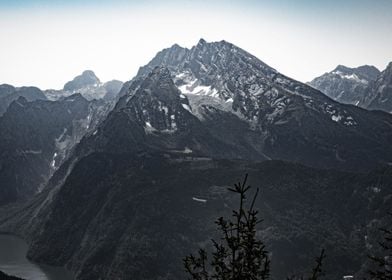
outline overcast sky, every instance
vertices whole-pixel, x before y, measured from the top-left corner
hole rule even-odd
[[[43,88],[62,88],[64,83],[86,69],[92,69],[102,81],[114,79],[129,80],[135,75],[139,66],[146,64],[158,51],[175,43],[185,47],[194,46],[201,37],[209,41],[227,40],[248,51],[279,71],[291,77],[304,82],[333,69],[339,64],[353,67],[369,63],[383,70],[392,57],[392,0],[331,0],[327,1],[307,0],[276,0],[272,1],[254,0],[208,0],[136,1],[114,0],[110,1],[74,0],[37,0],[0,0],[0,82],[16,85],[33,85]]]

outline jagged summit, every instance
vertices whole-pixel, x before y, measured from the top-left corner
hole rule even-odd
[[[339,65],[332,71],[328,73],[330,73],[339,75],[339,74],[344,74],[353,75],[353,74],[357,75],[359,79],[364,79],[367,81],[372,81],[376,80],[380,72],[375,66],[369,65],[363,65],[358,67],[352,68],[343,65]],[[342,78],[348,78],[341,75],[340,75]]]
[[[207,42],[203,39],[200,39],[197,44],[190,49],[181,47],[176,44],[157,53],[157,55],[146,65],[140,68],[138,72],[137,77],[148,74],[155,66],[163,65],[169,68],[174,74],[181,71],[193,72],[194,75],[199,76],[198,71],[203,71],[214,77],[210,77],[210,80],[225,71],[230,70],[229,68],[236,67],[247,67],[252,66],[263,70],[264,74],[269,75],[277,71],[244,50],[230,43],[223,40],[218,42]]]
[[[207,44],[206,40],[205,40],[202,38],[200,38],[197,44],[198,45],[203,45]]]

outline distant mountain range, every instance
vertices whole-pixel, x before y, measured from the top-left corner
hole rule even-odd
[[[101,83],[92,70],[86,70],[80,75],[65,84],[63,89],[59,90],[55,90],[51,89],[47,90],[42,90],[36,87],[13,87],[12,85],[4,84],[0,85],[0,116],[5,113],[9,105],[20,97],[24,97],[27,101],[42,100],[48,100],[55,101],[72,95],[76,93],[80,93],[85,98],[90,101],[94,99],[114,100],[118,99],[118,94],[123,84],[121,81],[115,80],[109,81],[105,83]]]
[[[360,274],[377,227],[385,221],[385,213],[391,209],[392,115],[381,111],[372,111],[335,101],[313,87],[287,77],[244,50],[226,41],[208,43],[202,39],[190,49],[175,45],[161,51],[148,63],[139,69],[137,76],[125,83],[118,94],[119,101],[111,107],[96,106],[81,95],[74,95],[54,101],[36,101],[29,103],[22,99],[15,101],[0,120],[1,131],[5,131],[2,152],[13,151],[9,159],[3,158],[3,167],[11,160],[15,161],[15,171],[26,154],[39,158],[31,166],[42,166],[42,171],[13,177],[9,186],[15,186],[21,176],[37,189],[37,183],[44,184],[34,198],[15,207],[5,208],[0,212],[0,231],[13,232],[27,239],[30,244],[29,257],[34,261],[66,266],[75,273],[77,279],[124,279],[132,275],[133,279],[184,279],[181,258],[214,237],[214,219],[221,215],[228,215],[235,202],[225,188],[249,172],[253,186],[261,186],[262,196],[256,204],[266,222],[258,234],[266,240],[273,254],[273,276],[282,278],[296,271],[303,272],[321,246],[327,249],[329,260],[326,269],[329,278],[338,278],[345,274]],[[332,76],[351,76],[378,85],[379,77],[376,69],[369,67],[349,71],[340,66]],[[74,91],[82,84],[93,87],[100,81],[90,72],[85,72],[66,85],[66,92]],[[86,124],[91,112],[96,112],[93,125],[84,125],[83,133],[67,134],[78,124]],[[76,137],[58,163],[56,159],[64,140]],[[35,144],[31,147],[23,142],[30,134]],[[35,133],[33,127],[42,127],[42,133]],[[59,107],[59,114],[50,108],[54,104]],[[49,169],[54,159],[56,169]],[[13,131],[20,124],[23,129]],[[45,180],[37,179],[43,173]],[[18,174],[13,171],[4,174]]]
[[[57,100],[64,97],[69,96],[75,93],[79,93],[88,100],[99,99],[112,100],[116,99],[119,92],[123,84],[121,81],[115,80],[109,81],[105,83],[102,83],[92,70],[85,70],[82,74],[77,76],[71,81],[67,82],[62,90],[48,90],[44,91],[45,95],[51,100]]]
[[[391,113],[392,109],[392,61],[383,72],[381,72],[373,66],[366,65],[355,68],[351,68],[340,65],[334,70],[312,80],[309,84],[323,92],[328,96],[337,101],[342,103],[351,104],[373,110],[382,110]]]

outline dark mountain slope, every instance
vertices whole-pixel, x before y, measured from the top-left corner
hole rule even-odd
[[[72,148],[85,134],[96,126],[110,108],[103,104],[90,103],[80,95],[73,95],[61,101],[40,101],[28,102],[22,97],[12,103],[5,114],[0,119],[0,205],[19,199],[25,199],[31,196],[43,187],[51,175],[67,157]]]
[[[328,277],[336,278],[359,271],[367,252],[367,237],[373,230],[374,221],[381,219],[390,206],[392,175],[390,168],[374,173],[359,175],[330,171],[323,171],[281,162],[248,163],[239,161],[207,161],[200,158],[166,157],[147,155],[136,157],[131,153],[114,154],[93,153],[78,162],[51,203],[45,206],[43,194],[34,201],[42,207],[35,218],[41,221],[28,231],[33,241],[28,256],[36,261],[67,266],[77,273],[77,279],[126,279],[130,274],[135,279],[184,279],[181,257],[207,242],[216,233],[213,221],[220,215],[229,215],[236,202],[235,198],[225,189],[248,172],[253,186],[261,186],[262,197],[256,203],[265,221],[259,233],[273,253],[273,275],[280,278],[294,272],[300,272],[308,267],[320,247],[326,248],[328,255],[326,266]],[[15,230],[15,218],[2,225],[1,230]],[[20,233],[31,218],[22,216],[18,227]]]

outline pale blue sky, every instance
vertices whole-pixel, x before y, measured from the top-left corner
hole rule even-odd
[[[160,1],[156,0],[136,1],[114,0],[110,1],[42,0],[31,1],[15,0],[0,0],[0,83],[8,83],[16,85],[36,85],[42,88],[61,88],[65,82],[85,69],[92,69],[103,81],[115,78],[123,80],[131,79],[139,67],[147,63],[158,51],[175,43],[191,48],[202,37],[208,41],[227,40],[252,53],[268,64],[285,74],[302,81],[309,81],[314,77],[331,70],[338,64],[357,66],[364,64],[373,64],[382,70],[392,58],[392,0],[335,0],[331,1],[301,0],[276,0],[272,1],[254,0],[182,0]]]

